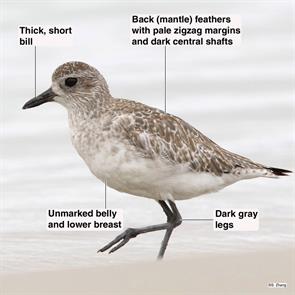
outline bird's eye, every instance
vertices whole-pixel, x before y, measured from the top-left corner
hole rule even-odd
[[[77,78],[70,77],[65,80],[65,85],[69,87],[73,87],[77,82]]]

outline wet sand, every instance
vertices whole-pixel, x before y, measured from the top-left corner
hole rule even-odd
[[[295,270],[294,249],[289,248],[284,250],[252,253],[220,254],[202,254],[176,260],[166,260],[159,262],[148,262],[137,264],[117,265],[56,271],[18,274],[2,276],[0,282],[4,295],[15,294],[39,294],[127,294],[214,294],[294,294]],[[269,283],[280,283],[280,287],[274,288],[269,287]]]

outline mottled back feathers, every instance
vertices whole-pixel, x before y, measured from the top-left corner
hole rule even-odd
[[[158,157],[166,161],[172,165],[177,164],[187,165],[192,171],[201,172],[208,172],[219,176],[225,173],[239,174],[244,169],[264,169],[265,167],[246,158],[230,152],[222,148],[193,127],[178,117],[163,112],[163,111],[132,101],[120,99],[114,101],[112,108],[116,116],[116,120],[120,122],[119,126],[124,130],[125,139],[138,150],[141,152],[143,157],[154,159]]]

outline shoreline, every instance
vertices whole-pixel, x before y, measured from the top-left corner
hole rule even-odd
[[[47,271],[17,274],[12,274],[0,276],[0,283],[5,295],[30,294],[30,295],[55,294],[127,294],[202,294],[206,293],[217,294],[268,294],[292,294],[295,290],[295,253],[293,248],[286,248],[285,250],[252,252],[248,253],[197,254],[181,259],[169,259],[162,261],[115,265],[52,271]],[[277,289],[270,285],[278,283]]]

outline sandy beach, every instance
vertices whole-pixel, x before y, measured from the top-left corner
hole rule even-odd
[[[289,248],[282,251],[278,251],[232,254],[202,254],[176,260],[165,260],[161,262],[147,262],[139,264],[132,264],[118,265],[57,271],[28,273],[3,276],[0,279],[3,294],[7,295],[12,294],[32,295],[53,294],[175,294],[203,294],[207,293],[216,294],[294,294],[295,275],[294,270],[294,249]],[[271,283],[281,283],[275,288],[269,287]]]

